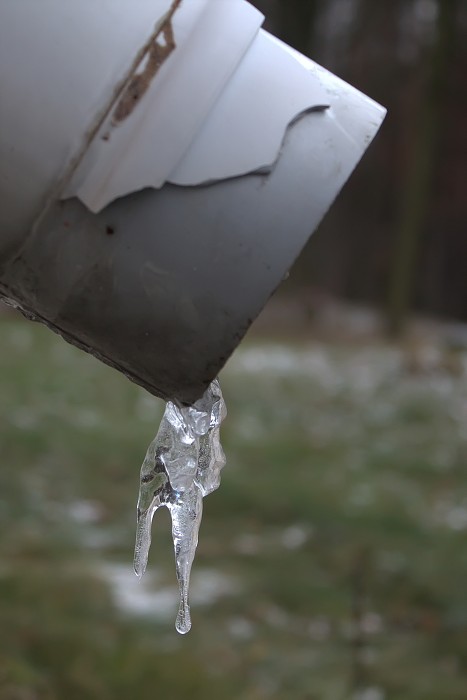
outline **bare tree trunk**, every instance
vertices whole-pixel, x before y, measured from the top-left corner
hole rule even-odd
[[[431,53],[429,73],[424,96],[421,100],[417,122],[418,127],[414,135],[413,148],[402,195],[402,205],[397,237],[394,262],[390,281],[388,307],[388,330],[393,336],[402,332],[410,307],[415,273],[426,216],[429,207],[433,178],[437,157],[437,137],[439,133],[439,117],[443,96],[443,77],[447,68],[450,51],[455,39],[455,24],[457,0],[438,0],[437,36]]]
[[[279,4],[278,21],[278,27],[280,38],[301,52],[306,55],[310,55],[312,51],[314,28],[315,22],[319,8],[320,0],[280,0]]]

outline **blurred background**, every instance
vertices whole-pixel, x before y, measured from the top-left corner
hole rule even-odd
[[[369,153],[298,263],[294,283],[308,290],[311,306],[324,294],[377,305],[384,310],[390,330],[397,333],[402,327],[410,311],[457,319],[467,318],[467,288],[464,262],[467,252],[465,191],[467,184],[467,133],[464,125],[467,114],[467,4],[461,0],[392,0],[386,3],[367,0],[266,0],[255,4],[267,14],[270,30],[387,107],[389,115]]]
[[[5,311],[0,316],[0,700],[148,700],[154,697],[232,700],[465,700],[467,694],[467,318],[467,202],[467,4],[462,0],[259,0],[255,3],[267,16],[267,28],[385,105],[390,113],[373,146],[283,285],[221,376],[229,413],[222,433],[228,461],[220,491],[207,499],[192,581],[193,632],[182,638],[174,630],[177,601],[169,518],[166,511],[157,514],[149,569],[142,584],[131,573],[139,468],[163,410],[162,403],[46,330]]]

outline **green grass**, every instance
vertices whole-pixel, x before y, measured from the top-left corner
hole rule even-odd
[[[174,632],[175,586],[168,518],[157,515],[146,589],[151,594],[169,593],[166,604],[157,603],[156,614],[137,615],[122,608],[102,568],[131,572],[139,466],[156,429],[163,405],[117,374],[39,327],[10,317],[0,323],[0,700],[47,699],[113,700],[157,697],[230,700],[464,700],[467,693],[467,376],[442,371],[413,375],[404,370],[403,351],[383,346],[351,347],[307,343],[288,345],[256,340],[245,343],[221,377],[229,411],[222,437],[228,461],[220,491],[207,499],[193,579],[199,590],[192,605],[193,631],[183,639]],[[228,585],[210,600],[201,595],[215,575]]]

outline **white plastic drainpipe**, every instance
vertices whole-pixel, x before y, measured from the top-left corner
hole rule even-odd
[[[74,4],[57,0],[2,0],[0,8],[0,296],[159,396],[191,404],[220,370],[304,246],[379,129],[386,111],[378,104],[261,29],[264,16],[244,0],[83,0]]]

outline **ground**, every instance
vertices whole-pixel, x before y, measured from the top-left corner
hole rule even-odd
[[[297,336],[291,341],[252,336],[232,358],[221,378],[229,412],[222,435],[228,460],[220,490],[207,498],[193,578],[192,632],[180,638],[174,630],[177,601],[167,512],[157,514],[147,579],[141,585],[132,578],[132,553],[139,467],[156,430],[163,405],[127,380],[36,325],[8,316],[0,319],[0,653],[0,699],[5,700],[112,700],[156,697],[229,700],[462,700],[467,696],[467,361],[464,349],[430,342],[411,348],[389,345],[371,336],[357,342]]]

